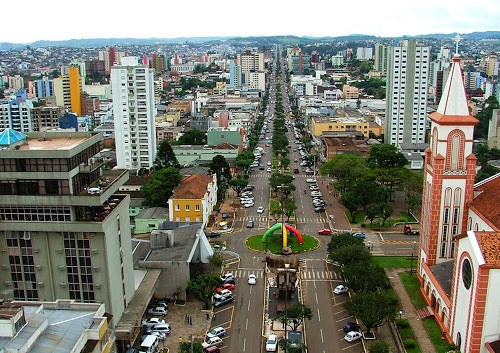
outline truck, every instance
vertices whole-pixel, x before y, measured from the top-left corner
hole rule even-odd
[[[404,234],[407,235],[420,235],[419,230],[413,230],[411,225],[409,224],[405,224],[404,229]]]

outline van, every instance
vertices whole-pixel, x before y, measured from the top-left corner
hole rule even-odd
[[[141,344],[140,349],[141,352],[149,353],[153,353],[157,351],[158,345],[158,337],[153,335],[148,335]]]

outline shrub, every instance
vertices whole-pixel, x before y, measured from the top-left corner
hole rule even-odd
[[[370,346],[369,351],[371,353],[388,353],[390,352],[390,348],[389,344],[385,341],[383,340],[381,340],[374,343]]]
[[[363,222],[361,225],[361,228],[365,228],[366,226],[365,222],[364,224]]]
[[[400,319],[402,320],[395,320],[398,322],[396,322],[399,329],[404,329],[409,327],[410,325],[409,326],[409,321],[405,319]]]
[[[406,348],[413,348],[417,345],[416,344],[415,340],[411,339],[405,339],[403,343]]]

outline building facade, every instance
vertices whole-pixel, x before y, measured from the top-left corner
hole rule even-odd
[[[397,146],[401,143],[424,143],[427,119],[427,92],[430,55],[430,48],[418,46],[415,40],[406,40],[401,42],[399,46],[390,48],[390,55],[387,74],[386,97],[386,121],[385,142]]]
[[[31,101],[24,101],[13,99],[9,99],[7,100],[0,100],[0,130],[4,131],[3,130],[7,128],[15,129],[16,131],[25,132],[29,132],[33,130],[31,115],[31,110],[33,106]]]
[[[12,130],[5,130],[0,136],[0,218],[0,249],[10,256],[0,256],[0,281],[2,285],[1,295],[5,299],[53,301],[57,299],[72,299],[87,303],[102,302],[117,323],[134,293],[134,284],[129,215],[128,217],[129,196],[115,194],[120,186],[129,178],[126,170],[101,171],[104,162],[98,157],[102,144],[102,135],[97,133],[55,132],[21,134]]]
[[[124,65],[112,66],[111,74],[113,97],[113,106],[117,160],[117,167],[131,169],[152,168],[156,154],[156,141],[155,118],[156,113],[154,103],[154,70],[143,65],[139,65],[137,57],[121,58]]]
[[[375,47],[374,66],[374,70],[380,72],[381,75],[385,76],[387,71],[387,68],[389,52],[390,46],[381,44],[376,44]]]
[[[55,106],[53,107],[37,107],[31,109],[31,117],[33,130],[34,132],[41,131],[45,131],[60,128],[59,119],[64,116],[64,110],[60,107]]]

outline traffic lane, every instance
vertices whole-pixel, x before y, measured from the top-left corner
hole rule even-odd
[[[233,318],[231,330],[231,338],[226,345],[228,352],[259,352],[261,343],[262,333],[262,316],[264,305],[264,279],[258,279],[256,285],[248,285],[246,279],[240,279],[241,283],[235,301],[235,312]]]

